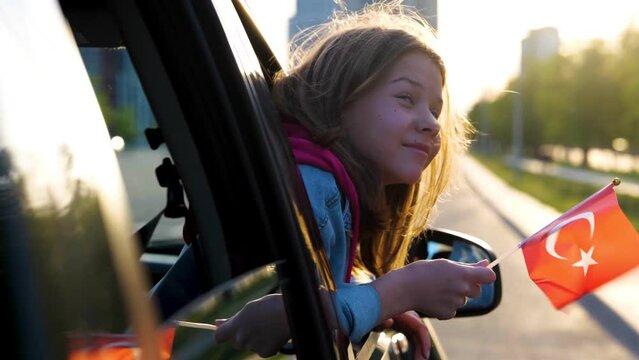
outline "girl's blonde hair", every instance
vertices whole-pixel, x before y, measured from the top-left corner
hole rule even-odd
[[[445,67],[440,55],[435,51],[435,35],[428,23],[415,11],[402,5],[397,1],[372,4],[357,12],[335,12],[330,21],[302,32],[293,39],[288,71],[276,75],[273,87],[274,99],[279,109],[286,115],[294,118],[309,130],[314,141],[334,152],[344,164],[357,189],[361,209],[360,242],[356,265],[378,276],[406,264],[408,250],[413,239],[426,228],[438,199],[449,184],[455,161],[467,148],[472,127],[465,117],[453,110],[448,92]],[[383,185],[366,160],[352,146],[344,135],[341,113],[347,104],[352,101],[401,55],[414,50],[422,51],[439,67],[444,83],[444,109],[439,118],[441,138],[440,152],[422,174],[421,179],[417,184]]]

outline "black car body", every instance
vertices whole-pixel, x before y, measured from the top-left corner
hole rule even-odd
[[[176,319],[205,323],[234,314],[248,301],[278,290],[283,294],[293,339],[279,356],[326,359],[373,358],[402,352],[396,345],[402,339],[388,332],[372,332],[363,344],[352,344],[345,335],[327,325],[336,318],[331,304],[323,302],[320,289],[335,290],[322,243],[269,92],[270,79],[280,67],[241,3],[227,0],[157,0],[35,1],[22,0],[0,5],[0,108],[0,277],[2,318],[11,330],[3,339],[10,359],[68,359],[86,350],[105,346],[104,339],[126,334],[128,345],[140,349],[144,358],[159,358],[157,330],[173,326]],[[165,147],[169,156],[156,164],[159,183],[147,184],[163,190],[160,214],[189,223],[184,228],[191,245],[189,252],[182,252],[183,238],[163,243],[153,238],[154,217],[141,229],[134,229],[128,199],[117,157],[77,47],[126,48],[158,125],[147,132],[152,148]],[[172,349],[173,358],[242,358],[254,356],[215,342],[208,330],[177,328]],[[450,232],[429,231],[420,244],[431,249],[437,240],[445,257],[456,243],[494,259],[488,245]],[[460,311],[459,316],[484,314],[497,306],[501,295],[499,278],[486,304]],[[435,340],[433,358],[445,356]],[[153,296],[146,296],[154,285]]]

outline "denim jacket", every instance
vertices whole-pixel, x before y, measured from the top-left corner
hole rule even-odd
[[[331,173],[309,165],[300,164],[299,167],[303,180],[325,248],[332,270],[337,289],[335,296],[335,303],[340,326],[354,341],[358,341],[372,329],[377,324],[380,311],[380,300],[376,290],[371,285],[365,284],[359,285],[345,282],[352,230],[350,207],[347,199],[342,206],[342,195],[335,179]]]

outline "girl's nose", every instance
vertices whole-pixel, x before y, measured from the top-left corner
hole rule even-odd
[[[435,136],[439,133],[440,129],[439,123],[436,118],[431,114],[429,112],[427,116],[421,118],[418,122],[419,131]]]

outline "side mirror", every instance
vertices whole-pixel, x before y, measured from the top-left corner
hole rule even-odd
[[[496,257],[490,245],[484,241],[475,237],[460,232],[444,229],[431,228],[425,231],[416,239],[409,252],[409,259],[413,261],[442,258],[465,263],[474,263],[486,259],[492,262]],[[500,304],[502,292],[499,265],[492,268],[498,277],[493,284],[485,284],[481,286],[481,295],[477,298],[470,298],[466,305],[458,310],[456,317],[474,316],[486,314],[495,309]]]

